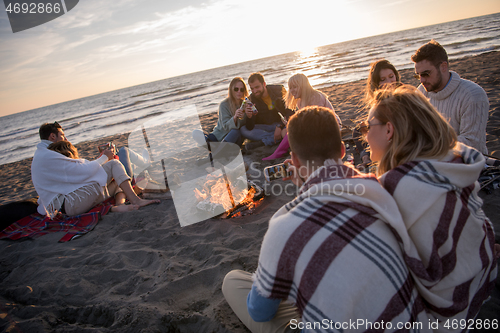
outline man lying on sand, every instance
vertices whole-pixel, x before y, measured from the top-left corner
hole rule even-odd
[[[308,331],[348,329],[344,325],[359,319],[379,325],[384,321],[385,325],[382,329],[406,324],[410,331],[430,331],[422,300],[415,287],[406,266],[397,240],[387,225],[388,220],[401,218],[394,199],[382,187],[374,176],[361,174],[352,168],[343,164],[341,159],[345,152],[335,114],[325,107],[311,106],[298,111],[288,122],[288,131],[294,184],[302,186],[297,197],[279,210],[270,220],[268,230],[264,238],[255,275],[238,270],[229,272],[223,281],[222,291],[230,306],[243,323],[253,332],[275,332],[287,329]],[[359,326],[358,330],[363,331],[370,329]]]
[[[39,132],[41,140],[34,155],[31,167],[32,182],[39,196],[38,203],[38,213],[52,217],[59,211],[70,216],[78,215],[86,212],[109,197],[123,191],[116,199],[117,206],[113,207],[112,211],[125,211],[136,210],[140,207],[159,202],[159,200],[145,200],[138,197],[131,186],[130,180],[122,164],[114,158],[114,154],[108,149],[104,150],[102,156],[93,161],[78,159],[78,154],[75,148],[66,140],[63,128],[55,121],[52,125],[47,123],[41,125]],[[68,143],[67,147],[51,146],[52,150],[47,149],[50,145],[59,142]],[[125,196],[129,199],[132,205],[125,205]],[[63,151],[68,153],[63,155]]]

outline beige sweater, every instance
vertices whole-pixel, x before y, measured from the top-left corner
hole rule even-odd
[[[458,141],[474,148],[484,154],[487,154],[486,141],[486,129],[489,113],[489,103],[488,98],[485,92],[480,86],[473,82],[461,78],[457,73],[450,71],[451,79],[447,86],[442,90],[438,92],[427,92],[421,84],[418,88],[429,100],[431,104],[439,111],[455,130],[458,136]]]

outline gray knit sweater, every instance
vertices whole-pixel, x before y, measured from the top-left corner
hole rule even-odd
[[[461,78],[457,73],[450,71],[451,79],[445,88],[437,93],[433,92],[427,92],[421,84],[418,88],[429,100],[431,104],[439,111],[455,130],[458,136],[458,141],[474,148],[484,154],[487,154],[486,141],[486,129],[489,113],[489,103],[488,98],[485,92],[480,86],[473,82]]]

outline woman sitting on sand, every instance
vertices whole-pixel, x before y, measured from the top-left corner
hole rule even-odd
[[[369,103],[373,97],[375,92],[386,84],[391,84],[396,82],[400,83],[400,76],[395,66],[387,60],[383,59],[373,62],[370,66],[370,70],[365,89],[365,101]],[[357,169],[364,170],[371,162],[370,157],[370,153],[367,149],[367,143],[362,140],[362,136],[359,128],[355,128],[353,131],[353,139],[355,143],[361,159],[361,164],[357,165]]]
[[[248,90],[244,81],[241,77],[236,77],[230,81],[228,97],[221,102],[219,106],[218,121],[211,134],[204,134],[206,141],[213,142],[226,142],[235,143],[241,146],[243,140],[239,129],[245,122],[245,112],[240,108],[244,99],[249,96]],[[196,141],[200,134],[197,129],[192,134]]]
[[[323,93],[313,88],[309,82],[308,78],[301,72],[290,77],[288,81],[288,90],[285,96],[285,100],[286,108],[293,110],[297,110],[309,106],[320,106],[325,107],[334,111],[334,109],[327,96]],[[263,159],[264,160],[269,160],[279,158],[288,152],[289,147],[288,136],[285,134],[280,144],[273,154]],[[342,124],[340,118],[335,114],[338,123],[341,129]]]
[[[113,159],[114,154],[109,150],[104,150],[103,157],[91,162],[84,159],[79,159],[78,150],[68,141],[59,141],[50,144],[47,148],[63,155],[69,159],[62,158],[54,167],[53,171],[59,174],[52,177],[60,178],[61,182],[53,185],[61,194],[58,200],[61,202],[61,212],[71,216],[79,215],[88,211],[93,207],[114,195],[115,197],[115,205],[110,210],[114,212],[122,212],[136,210],[140,207],[159,202],[158,200],[145,200],[138,197],[132,188],[130,183],[130,179],[127,175],[123,166],[118,160]],[[100,163],[101,158],[104,161],[102,167],[96,168],[92,174],[81,172],[81,166],[90,163]],[[95,179],[106,177],[107,173],[107,182],[103,187]],[[131,203],[130,205],[125,205],[125,200],[128,198]],[[54,182],[50,177],[44,177],[47,181]],[[70,158],[73,163],[67,163]]]
[[[478,195],[479,187],[476,180],[484,165],[484,158],[481,153],[458,142],[456,132],[420,92],[413,87],[403,85],[395,88],[380,90],[374,95],[364,131],[371,150],[371,158],[378,163],[378,172],[382,184],[394,198],[402,215],[404,225],[392,225],[394,233],[399,237],[407,265],[412,274],[421,295],[424,299],[430,315],[439,320],[440,329],[450,319],[459,321],[473,319],[492,290],[497,273],[494,251],[494,236],[492,225],[481,208],[482,202]]]

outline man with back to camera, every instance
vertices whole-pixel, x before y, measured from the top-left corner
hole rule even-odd
[[[253,332],[279,332],[295,330],[306,332],[332,331],[367,331],[374,328],[381,331],[395,331],[398,324],[413,326],[408,332],[429,332],[428,321],[424,306],[407,269],[396,236],[392,233],[388,223],[403,235],[406,231],[394,199],[378,182],[374,175],[361,174],[352,168],[344,165],[341,160],[345,152],[335,114],[325,107],[312,106],[297,111],[288,121],[288,136],[291,149],[292,181],[300,187],[298,196],[275,213],[269,222],[269,227],[262,244],[256,274],[235,270],[229,272],[224,279],[222,290],[226,300],[240,320]],[[353,322],[357,325],[359,319],[364,321],[360,327],[351,327]]]
[[[486,129],[489,113],[489,100],[484,90],[476,83],[463,79],[455,72],[449,70],[448,56],[445,49],[434,39],[422,46],[410,58],[415,64],[415,72],[421,83],[418,89],[429,99],[431,103],[444,117],[455,130],[459,141],[476,149],[483,154],[487,154],[486,141]]]
[[[251,105],[246,104],[245,111],[247,118],[246,124],[240,130],[244,137],[254,141],[246,144],[244,149],[249,150],[263,145],[270,146],[276,144],[282,139],[282,130],[285,126],[282,121],[278,113],[279,112],[285,117],[293,116],[293,111],[285,107],[284,98],[286,91],[283,85],[267,85],[261,73],[252,73],[249,77],[248,82],[251,92],[250,99],[259,113],[253,114]]]

